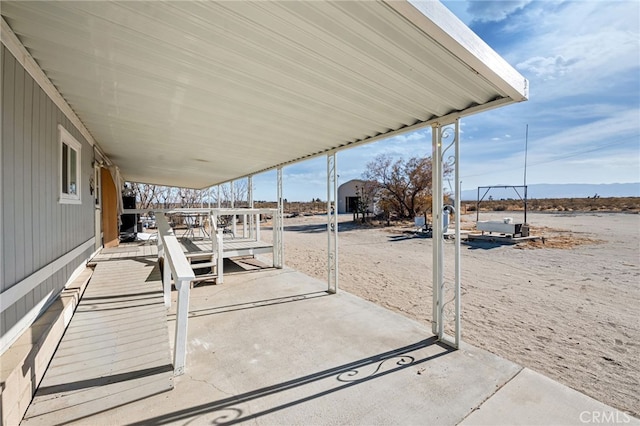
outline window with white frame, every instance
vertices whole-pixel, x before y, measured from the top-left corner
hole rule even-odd
[[[81,203],[81,150],[82,146],[62,125],[58,125],[59,132],[60,172],[60,203],[72,203],[77,204]]]

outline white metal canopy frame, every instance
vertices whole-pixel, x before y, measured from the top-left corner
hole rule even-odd
[[[353,2],[72,2],[27,2],[6,0],[2,2],[2,39],[14,56],[37,78],[92,145],[96,144],[120,170],[125,180],[202,189],[347,147],[377,140],[527,98],[527,81],[439,2],[410,3],[405,1]]]
[[[445,341],[451,303],[455,312],[454,346],[460,343],[460,250],[456,246],[454,298],[444,283],[442,180],[443,147],[452,131],[455,135],[456,196],[459,192],[459,118],[528,99],[528,81],[437,1],[315,2],[263,2],[103,1],[98,2],[2,0],[1,41],[97,153],[127,181],[202,189],[277,169],[278,211],[282,215],[282,166],[318,156],[327,156],[328,262],[328,292],[338,292],[338,222],[333,210],[337,207],[337,151],[432,126],[433,142],[434,291],[433,332]],[[280,266],[285,265],[282,249],[273,255]],[[189,270],[171,272],[188,282]],[[456,244],[459,244],[459,218],[456,214]],[[454,210],[459,213],[459,195]]]

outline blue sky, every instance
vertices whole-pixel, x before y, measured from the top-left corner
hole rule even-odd
[[[527,183],[617,183],[640,182],[640,1],[557,1],[553,0],[469,1],[458,0],[442,2],[457,16],[530,81],[530,96],[528,101],[462,119],[461,150],[461,177],[463,191],[489,185],[521,185],[523,181],[525,130],[529,125]],[[361,176],[367,162],[382,152],[397,156],[431,155],[431,130],[422,130],[338,153],[339,184]],[[316,197],[326,200],[326,161],[323,157],[284,168],[284,196],[289,200],[306,201]],[[275,172],[254,177],[255,199],[275,199]]]

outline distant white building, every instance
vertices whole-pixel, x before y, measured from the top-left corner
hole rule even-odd
[[[338,213],[351,213],[356,211],[357,207],[365,181],[357,179],[354,179],[339,185],[337,199],[338,197]],[[372,199],[368,208],[369,212],[374,213],[375,207]]]

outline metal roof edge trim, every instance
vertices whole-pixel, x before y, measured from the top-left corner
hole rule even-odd
[[[2,16],[0,18],[0,37],[1,41],[23,67],[62,112],[72,123],[92,147],[95,148],[108,164],[112,165],[112,163],[101,148],[92,135],[71,107],[25,47]]]
[[[504,106],[516,102],[509,98],[499,98],[484,104],[473,106],[461,111],[454,112],[422,122],[391,131],[365,139],[329,149],[313,154],[253,172],[248,174],[240,175],[233,179],[221,182],[214,183],[208,186],[200,188],[191,188],[198,190],[204,190],[216,186],[225,184],[234,181],[274,170],[278,168],[288,166],[322,156],[378,141],[409,132],[419,130],[431,126],[444,126],[453,124],[456,119]],[[147,182],[135,182],[138,183],[151,184]]]
[[[451,52],[494,85],[505,92],[515,101],[524,101],[528,99],[529,93],[529,81],[517,71],[445,6],[438,1],[400,0],[384,0],[385,4],[402,16],[438,43]]]

